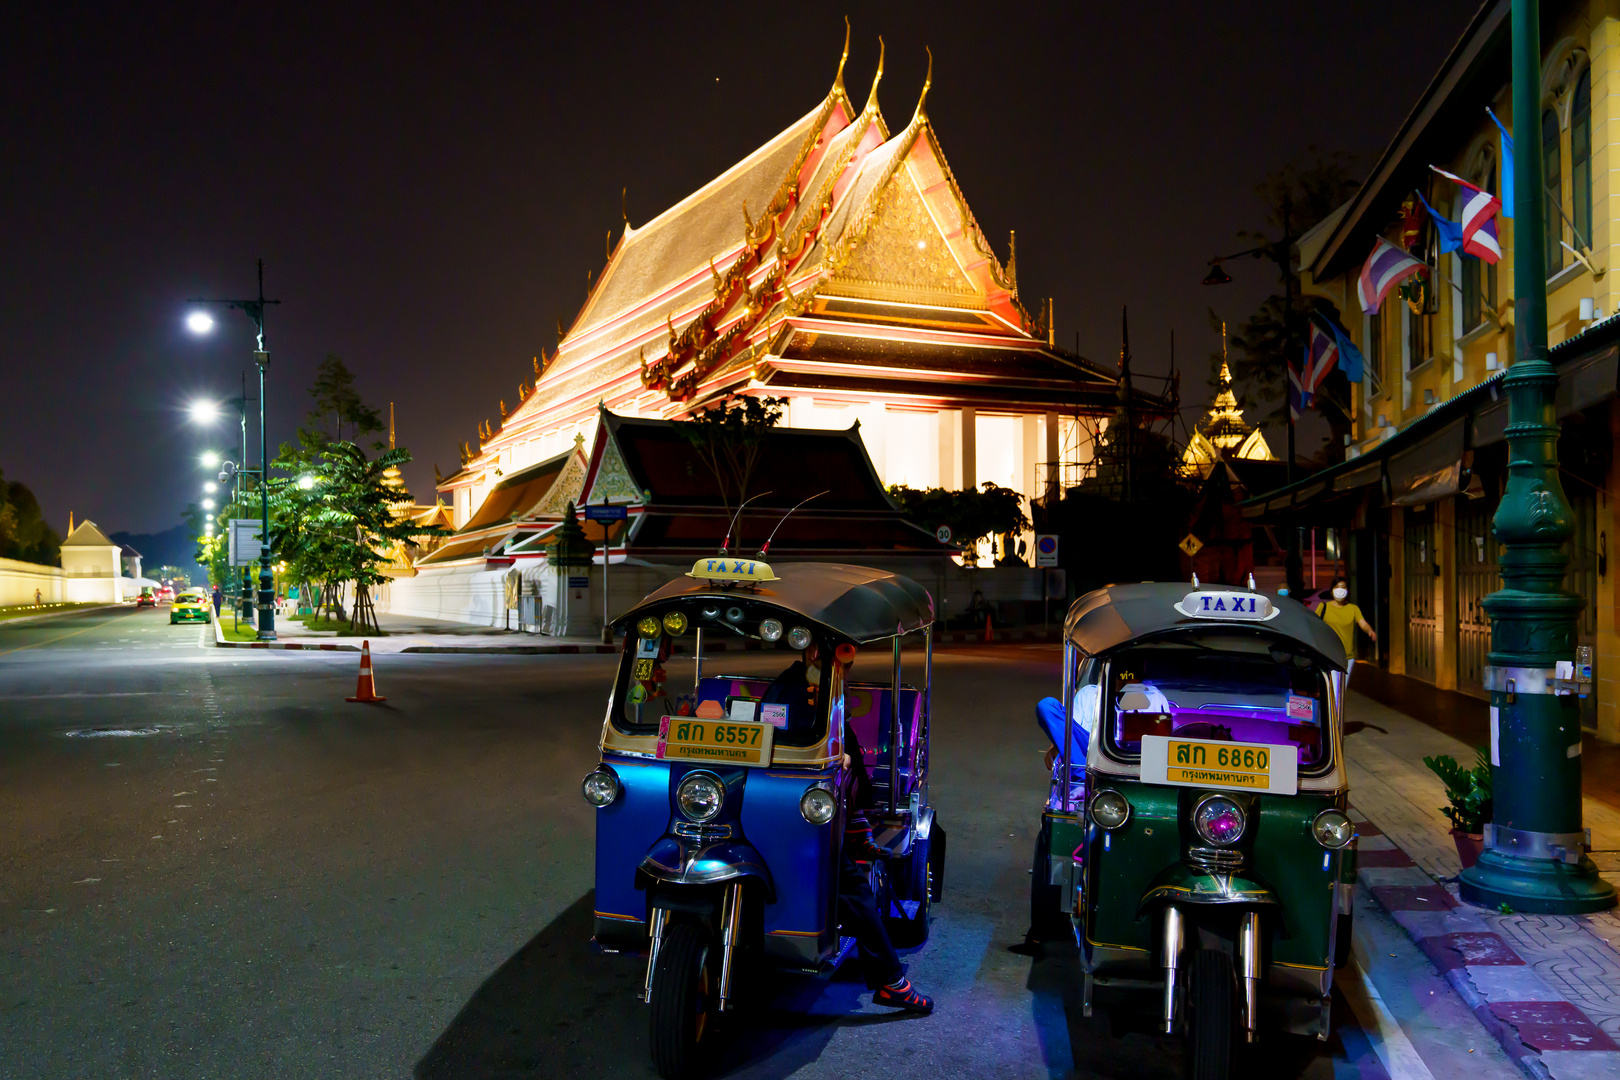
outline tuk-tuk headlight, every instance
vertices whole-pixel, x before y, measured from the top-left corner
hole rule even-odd
[[[642,637],[650,638],[659,636],[660,624],[656,617],[649,615],[639,620],[637,624],[638,631]]]
[[[606,807],[616,800],[622,788],[615,774],[606,768],[598,768],[587,775],[582,782],[582,793],[588,802],[598,808]]]
[[[812,641],[812,635],[810,629],[803,627],[795,627],[788,632],[787,638],[789,646],[794,650],[801,651],[809,647]]]
[[[800,801],[801,814],[807,822],[817,826],[827,824],[834,817],[836,810],[836,802],[831,792],[822,786],[813,786],[805,791]]]
[[[1128,820],[1131,810],[1129,802],[1116,791],[1104,790],[1098,792],[1092,799],[1090,805],[1090,819],[1106,830],[1110,830],[1120,827]]]
[[[688,624],[685,614],[679,611],[670,611],[665,614],[662,619],[663,628],[672,636],[679,636],[683,634]]]
[[[720,811],[724,803],[725,787],[717,778],[708,773],[690,773],[677,788],[677,803],[682,813],[693,822],[705,822],[715,817]]]
[[[1325,848],[1336,850],[1347,846],[1355,837],[1354,825],[1344,813],[1336,809],[1327,809],[1318,814],[1312,822],[1312,833],[1319,844]]]
[[[783,631],[781,622],[772,618],[765,618],[759,625],[759,634],[762,640],[769,642],[775,642],[781,638]]]
[[[1228,845],[1234,843],[1242,836],[1246,823],[1246,816],[1241,806],[1228,797],[1220,795],[1206,795],[1198,803],[1193,812],[1193,823],[1199,835],[1208,843],[1218,845]]]

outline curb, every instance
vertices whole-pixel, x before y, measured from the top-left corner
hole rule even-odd
[[[1620,1050],[1594,1020],[1542,979],[1536,968],[1485,920],[1493,913],[1461,901],[1445,882],[1434,879],[1357,807],[1350,808],[1361,836],[1358,853],[1357,883],[1367,896],[1397,924],[1476,1017],[1479,1022],[1530,1080],[1557,1080],[1543,1052],[1558,1055],[1553,1064],[1567,1076],[1600,1075],[1586,1068],[1620,1067]],[[1475,984],[1474,975],[1493,976],[1505,994],[1495,1003]],[[1530,1045],[1521,1029],[1532,1028],[1530,1039],[1556,1041],[1555,1029],[1567,1043],[1591,1042],[1597,1046],[1568,1045],[1555,1049]],[[1570,1054],[1584,1060],[1566,1073],[1562,1065]]]
[[[214,647],[246,649],[304,651],[360,651],[358,646],[343,644],[288,642],[244,642],[228,641],[224,639],[220,618],[216,615],[210,619],[210,624],[214,630]]]

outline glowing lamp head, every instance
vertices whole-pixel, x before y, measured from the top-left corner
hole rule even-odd
[[[204,491],[211,494],[216,491],[217,487],[216,483],[212,481],[207,481],[203,486]]]
[[[204,335],[210,333],[214,327],[215,322],[211,315],[203,311],[192,311],[186,318],[186,326],[193,334]]]
[[[220,418],[220,409],[217,403],[211,401],[201,400],[190,404],[187,411],[192,421],[201,424],[211,424]]]
[[[206,451],[201,455],[200,460],[201,464],[205,467],[212,468],[218,466],[220,462],[220,457],[218,453],[213,451]]]
[[[213,510],[215,507],[215,502],[211,499],[204,499],[201,504],[204,510]]]
[[[296,485],[302,490],[309,490],[313,488],[316,482],[314,477],[309,475],[304,475],[299,478]]]

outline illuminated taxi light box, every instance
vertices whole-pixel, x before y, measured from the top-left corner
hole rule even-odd
[[[775,728],[768,724],[705,719],[666,715],[661,719],[655,757],[664,760],[685,760],[759,767],[770,766]]]
[[[1173,607],[1186,617],[1239,621],[1266,621],[1275,617],[1280,611],[1265,594],[1240,590],[1196,590],[1187,594]]]
[[[698,579],[731,582],[765,582],[778,580],[769,564],[758,560],[719,556],[697,560],[688,576]]]
[[[1141,777],[1144,782],[1174,786],[1238,790],[1293,795],[1297,793],[1298,747],[1291,745],[1258,744],[1144,735],[1141,744]]]

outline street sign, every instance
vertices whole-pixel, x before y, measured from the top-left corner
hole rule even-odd
[[[1203,542],[1194,535],[1190,533],[1179,542],[1178,547],[1189,557],[1195,556],[1204,546]]]
[[[1041,568],[1049,568],[1058,566],[1058,536],[1053,534],[1038,534],[1035,539],[1036,567]]]
[[[949,544],[952,540],[953,534],[951,528],[947,525],[940,525],[935,532],[936,540],[943,544]]]
[[[574,589],[583,589],[589,587],[589,580],[588,576],[571,576],[569,579],[569,588]]]
[[[622,505],[588,505],[583,509],[587,520],[603,522],[610,522],[623,521],[627,519],[627,507]]]
[[[262,519],[230,519],[228,523],[228,564],[234,567],[252,566],[257,564],[261,556]]]

